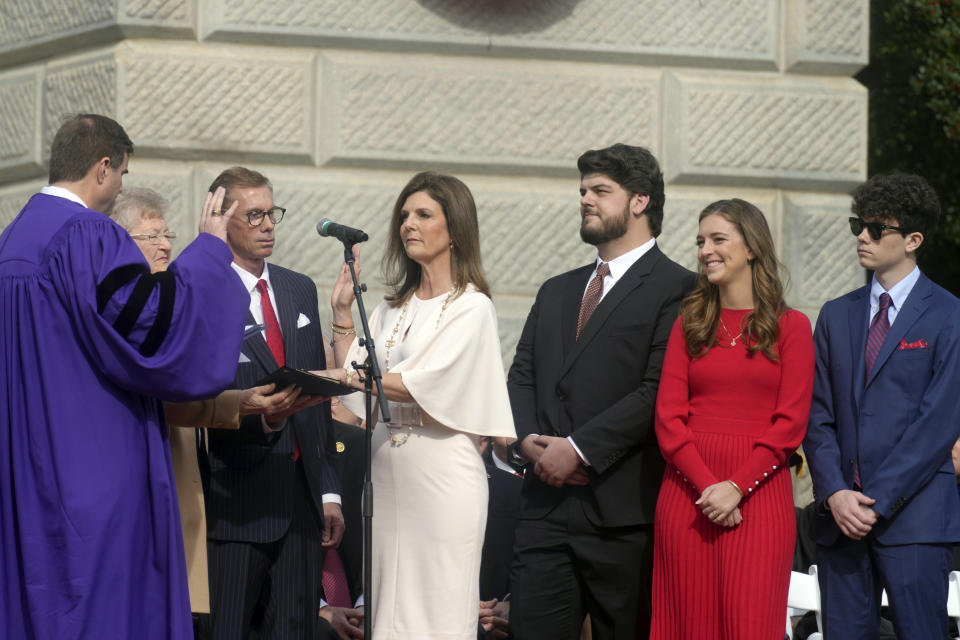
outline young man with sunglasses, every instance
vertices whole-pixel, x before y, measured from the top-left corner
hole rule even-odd
[[[948,636],[947,595],[952,543],[960,541],[960,511],[950,450],[960,433],[960,300],[928,279],[917,267],[917,254],[931,238],[941,212],[935,191],[920,176],[896,174],[874,178],[854,190],[850,228],[857,237],[859,264],[874,273],[870,284],[824,305],[815,330],[816,370],[813,404],[804,448],[809,460],[817,504],[816,538],[825,637],[852,640],[877,638],[882,590],[886,589],[898,638],[940,638]]]

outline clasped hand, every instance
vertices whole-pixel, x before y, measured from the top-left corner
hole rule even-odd
[[[328,605],[321,608],[319,612],[320,617],[326,619],[337,633],[339,638],[360,639],[364,637],[363,627],[364,609],[362,605],[356,608],[345,608]]]
[[[479,621],[486,634],[487,638],[491,640],[497,640],[509,637],[509,621],[510,601],[502,602],[495,598],[488,601],[480,601]]]
[[[706,517],[716,524],[725,527],[732,527],[742,523],[742,517],[738,506],[743,496],[731,481],[723,481],[709,486],[704,489],[700,497],[695,503]]]
[[[870,507],[877,501],[860,492],[852,490],[839,490],[829,496],[827,500],[827,504],[836,523],[843,533],[848,537],[855,540],[859,540],[868,534],[878,519],[878,514]]]
[[[580,458],[570,442],[566,438],[542,435],[528,435],[520,442],[520,451],[524,458],[534,464],[534,471],[543,482],[558,488],[566,484],[582,486],[588,484],[590,480],[586,470],[581,464]]]

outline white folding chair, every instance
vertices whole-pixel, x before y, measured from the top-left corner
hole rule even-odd
[[[820,608],[820,597],[816,565],[810,565],[809,574],[792,572],[788,594],[786,627],[786,631],[789,638],[793,638],[790,616],[809,611],[815,611],[818,632],[810,635],[809,640],[822,640],[821,630],[822,626]]]
[[[947,608],[948,615],[957,628],[957,631],[960,632],[960,571],[953,571],[949,574]]]

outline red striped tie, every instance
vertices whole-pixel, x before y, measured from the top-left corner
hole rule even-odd
[[[890,329],[890,324],[888,316],[888,311],[892,304],[891,296],[885,292],[879,296],[879,309],[873,318],[870,325],[868,333],[865,351],[865,359],[866,375],[869,376],[881,349],[884,341]]]

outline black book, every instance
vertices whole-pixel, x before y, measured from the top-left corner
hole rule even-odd
[[[278,391],[292,385],[301,387],[303,395],[338,396],[349,394],[359,390],[341,383],[338,379],[313,374],[309,372],[284,366],[256,382],[254,386],[261,386],[276,382],[276,390]]]

